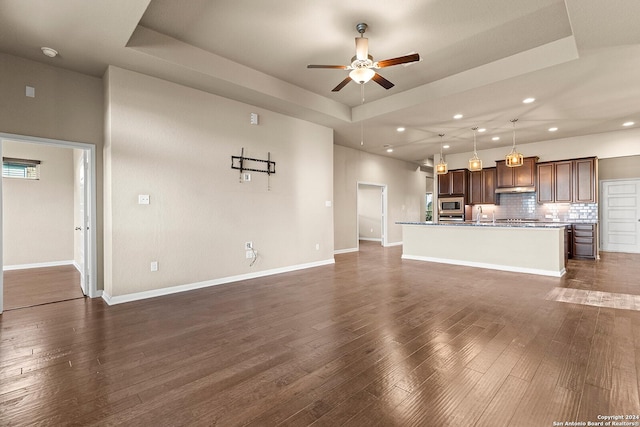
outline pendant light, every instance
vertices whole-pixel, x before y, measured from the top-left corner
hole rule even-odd
[[[444,160],[444,158],[442,148],[442,138],[446,134],[439,134],[440,138],[441,138],[440,157],[439,163],[436,166],[436,173],[439,175],[447,174],[448,170],[447,164]]]
[[[510,153],[506,155],[505,159],[507,167],[518,167],[524,165],[523,155],[516,150],[515,126],[515,125],[518,120],[517,118],[511,120],[513,127],[513,144],[512,149]]]
[[[468,169],[471,171],[478,171],[482,170],[482,160],[479,159],[477,154],[476,145],[476,132],[478,128],[474,127],[473,129],[472,127],[474,138],[474,152],[473,157],[469,160],[469,164]]]

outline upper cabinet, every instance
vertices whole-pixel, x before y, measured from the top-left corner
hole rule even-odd
[[[541,163],[537,165],[537,181],[536,185],[537,193],[537,199],[539,203],[592,203],[596,202],[596,158],[580,159]]]
[[[576,203],[593,203],[597,202],[597,193],[596,189],[597,181],[597,158],[587,158],[585,159],[578,159],[573,161],[574,165],[573,171],[574,175],[573,183],[574,187],[573,192],[573,201]]]
[[[524,165],[517,167],[508,167],[504,160],[500,161],[496,161],[497,175],[497,188],[531,187],[535,186],[536,180],[536,163],[539,157],[528,157],[524,159]]]
[[[496,196],[495,192],[496,186],[496,168],[485,168],[480,171],[470,172],[469,175],[469,189],[468,194],[469,204],[496,204]]]
[[[439,196],[466,196],[467,188],[467,178],[468,172],[465,168],[460,170],[454,170],[450,171],[446,174],[438,175],[438,184]]]

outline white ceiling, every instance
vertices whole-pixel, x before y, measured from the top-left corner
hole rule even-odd
[[[619,0],[614,3],[597,0],[405,0],[396,3],[385,0],[325,0],[321,2],[306,0],[257,1],[253,0],[55,0],[0,0],[0,51],[99,77],[110,63],[335,128],[335,143],[409,161],[421,162],[440,150],[440,132],[453,153],[472,151],[472,126],[484,127],[488,131],[478,135],[478,149],[511,145],[511,118],[517,118],[518,144],[618,130],[623,122],[633,120],[640,126],[640,27],[636,23],[640,8],[638,0]],[[364,85],[365,103],[361,98],[361,87],[352,82],[336,94],[330,90],[348,75],[346,70],[306,69],[307,64],[348,64],[355,51],[356,23],[367,22],[370,53],[377,61],[418,52],[421,62],[381,69],[379,73],[396,85],[387,91],[372,81]],[[51,46],[61,53],[51,60],[40,53],[40,46]],[[533,104],[522,104],[525,97],[536,97]],[[465,114],[462,120],[451,119],[455,113]],[[385,153],[386,144],[394,147],[394,153]],[[401,134],[394,130],[400,125],[408,129]],[[556,133],[547,132],[551,125],[560,128]],[[364,146],[359,145],[364,131]]]

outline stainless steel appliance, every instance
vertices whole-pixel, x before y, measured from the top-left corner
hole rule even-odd
[[[464,197],[446,197],[438,199],[438,207],[439,221],[443,222],[464,221],[465,215],[465,210]]]

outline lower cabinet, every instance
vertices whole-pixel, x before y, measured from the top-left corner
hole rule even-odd
[[[575,258],[592,259],[596,259],[597,253],[597,243],[596,224],[573,224],[568,240],[570,242],[569,257]]]

